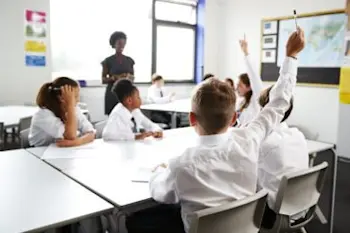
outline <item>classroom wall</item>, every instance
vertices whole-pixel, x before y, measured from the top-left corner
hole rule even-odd
[[[221,58],[224,63],[220,76],[226,76],[237,77],[241,72],[245,72],[245,68],[238,42],[239,39],[242,39],[245,33],[249,42],[250,52],[256,69],[259,69],[260,55],[260,27],[261,19],[265,18],[291,15],[294,8],[299,13],[304,13],[344,8],[345,4],[345,0],[282,0],[266,0],[262,1],[252,0],[230,0],[225,2],[226,7],[223,8],[222,16],[224,15],[225,28],[220,35],[225,39],[224,43],[226,49]],[[339,105],[337,88],[301,87],[297,87],[295,95],[295,108],[289,123],[305,126],[314,133],[319,135],[319,140],[327,142],[336,143],[337,136],[338,114]]]
[[[29,103],[35,101],[35,97],[39,87],[43,83],[51,80],[50,45],[48,41],[47,66],[43,68],[33,67],[26,67],[24,60],[24,15],[25,9],[38,10],[49,13],[49,0],[0,0],[0,29],[1,27],[0,46],[1,55],[0,58],[0,104],[18,104]]]

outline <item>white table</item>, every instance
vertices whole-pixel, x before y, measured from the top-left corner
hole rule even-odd
[[[18,126],[19,123],[21,118],[29,117],[34,115],[39,109],[39,107],[35,106],[30,106],[10,105],[8,106],[0,106],[0,122],[3,122],[5,128],[12,128]],[[82,114],[87,114],[89,110],[82,109]]]
[[[181,100],[176,100],[172,102],[163,104],[146,104],[141,106],[141,109],[145,110],[154,111],[162,111],[169,112],[172,116],[172,121],[171,126],[172,128],[176,128],[176,119],[177,113],[189,113],[191,110],[191,99],[179,99]]]
[[[107,143],[112,148],[104,153],[109,154],[113,159],[104,160],[102,159],[55,159],[46,161],[73,179],[97,193],[104,198],[120,209],[139,204],[149,202],[150,198],[148,183],[137,183],[131,182],[130,177],[133,170],[138,166],[144,164],[148,166],[155,165],[163,162],[174,156],[179,156],[188,147],[196,142],[196,135],[192,127],[188,127],[165,131],[163,140],[150,140],[135,142],[123,142]],[[325,143],[307,140],[310,155],[314,155],[317,153],[332,149],[334,145]],[[332,195],[330,213],[331,218],[329,220],[331,226],[333,229],[334,202],[335,194],[335,185],[337,166],[337,158],[334,152],[334,163],[333,174]],[[27,150],[41,158],[46,148],[32,148]]]
[[[75,222],[85,218],[104,213],[113,209],[112,205],[105,201],[53,168],[38,159],[31,154],[24,150],[14,150],[10,151],[0,152],[0,214],[1,218],[0,223],[0,232],[13,233],[31,231],[43,231],[52,228],[58,227]]]
[[[0,122],[4,123],[5,128],[12,128],[17,126],[18,125],[21,118],[32,116],[38,111],[38,107],[34,106],[18,106],[12,105],[14,106],[0,106]]]

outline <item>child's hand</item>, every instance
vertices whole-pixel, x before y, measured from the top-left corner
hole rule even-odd
[[[61,87],[61,101],[63,105],[65,105],[66,108],[70,107],[74,107],[75,105],[75,95],[74,88],[71,86],[66,85]]]
[[[161,164],[155,167],[152,171],[153,172],[154,172],[159,168],[161,167],[166,169],[168,166],[164,163]]]
[[[247,43],[246,39],[244,35],[244,39],[239,41],[241,49],[245,56],[247,56],[249,54],[248,49],[248,41]]]
[[[148,137],[153,136],[154,133],[152,132],[145,132],[135,135],[135,139],[138,140],[142,140]]]
[[[163,138],[163,132],[161,131],[157,132],[154,132],[153,135],[154,138]]]
[[[305,46],[305,42],[304,31],[299,27],[298,26],[298,30],[291,35],[288,40],[286,47],[286,53],[288,57],[297,57],[298,54],[303,50]]]

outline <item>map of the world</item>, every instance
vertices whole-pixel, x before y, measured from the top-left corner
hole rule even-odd
[[[339,67],[342,65],[344,56],[344,41],[346,26],[346,18],[345,14],[332,14],[326,15],[301,18],[297,20],[299,26],[305,31],[306,47],[301,53],[298,58],[300,67]],[[278,58],[278,66],[281,65],[285,56],[285,46],[290,34],[296,30],[296,27],[294,19],[288,20],[281,20],[279,26]]]

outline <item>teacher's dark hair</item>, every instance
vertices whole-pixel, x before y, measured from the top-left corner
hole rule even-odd
[[[62,111],[60,98],[61,94],[61,87],[66,86],[70,86],[74,88],[78,88],[79,84],[74,80],[67,77],[60,77],[51,82],[50,82],[43,84],[39,91],[38,96],[37,94],[36,102],[39,107],[42,108],[48,109],[53,112],[55,116],[59,118],[63,121],[64,117]]]
[[[126,41],[127,37],[125,33],[120,31],[117,31],[113,33],[110,37],[110,38],[109,42],[112,48],[116,48],[115,47],[116,40],[117,41],[121,39],[125,39]]]

